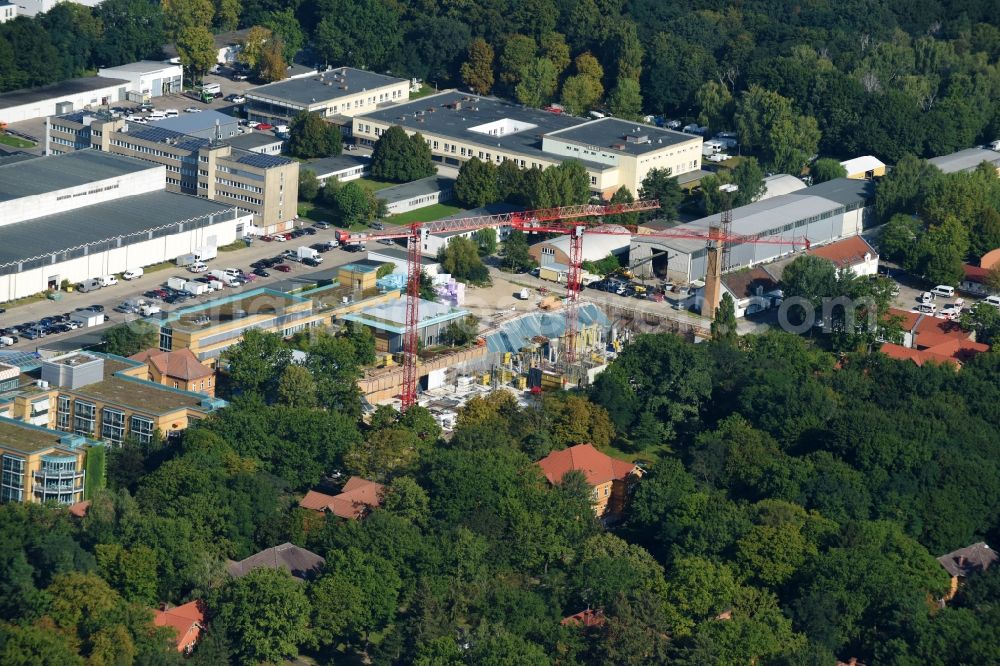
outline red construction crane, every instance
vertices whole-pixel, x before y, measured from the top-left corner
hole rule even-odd
[[[570,234],[570,245],[565,319],[566,323],[566,342],[565,357],[570,364],[576,360],[576,337],[578,333],[578,299],[581,287],[581,270],[584,235],[635,233],[635,228],[613,224],[600,226],[584,221],[589,218],[659,209],[658,201],[637,201],[630,203],[577,205],[402,225],[382,230],[340,231],[336,235],[341,244],[358,244],[386,239],[407,238],[407,266],[406,317],[403,341],[403,366],[404,378],[401,396],[401,408],[404,412],[416,403],[419,302],[421,270],[420,253],[424,234],[469,231],[506,226],[529,233]],[[702,229],[669,229],[641,234],[644,239],[668,238],[702,240],[711,248],[747,243],[762,243],[809,247],[808,239],[755,236],[726,233],[719,227]]]
[[[407,239],[407,262],[406,317],[403,340],[403,386],[401,396],[401,408],[404,412],[416,403],[417,366],[420,280],[421,276],[420,251],[424,234],[478,230],[507,226],[530,233],[571,233],[570,280],[567,320],[568,340],[575,341],[576,327],[576,303],[579,290],[579,279],[583,226],[558,225],[560,221],[653,210],[660,206],[655,200],[603,205],[589,204],[522,211],[403,225],[382,230],[368,230],[357,232],[337,231],[337,239],[342,244],[358,244],[386,239]],[[571,359],[576,351],[569,351]]]

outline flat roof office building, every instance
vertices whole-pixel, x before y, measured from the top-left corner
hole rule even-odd
[[[588,172],[592,192],[608,199],[623,185],[636,194],[649,169],[666,168],[675,176],[700,171],[702,137],[613,118],[591,120],[524,107],[503,100],[454,91],[446,92],[360,114],[353,118],[353,135],[363,143],[373,144],[390,126],[399,125],[410,134],[418,132],[426,139],[435,160],[457,166],[474,157],[497,164],[510,159],[522,169],[545,168],[573,159],[580,161]]]
[[[206,246],[233,243],[251,223],[252,217],[231,206],[166,191],[166,169],[162,165],[94,150],[87,150],[59,156],[48,156],[0,167],[0,301],[7,301],[49,290],[58,290],[63,280],[72,283],[166,261]]]
[[[113,67],[99,68],[98,77],[120,79],[128,81],[128,88],[126,94],[129,101],[140,102],[147,102],[153,98],[175,93],[183,92],[183,67],[179,64],[175,64],[146,60]]]
[[[410,84],[408,80],[347,67],[340,67],[314,75],[277,82],[252,89],[246,93],[247,100],[245,107],[250,120],[285,125],[301,111],[315,112],[325,119],[347,118],[375,110],[388,103],[406,101],[409,96]]]
[[[188,135],[153,124],[144,125],[101,114],[75,113],[48,119],[46,125],[46,145],[48,154],[66,153],[91,147],[103,152],[148,160],[165,166],[167,190],[196,196],[236,207],[242,212],[253,216],[253,225],[263,233],[272,233],[290,229],[297,214],[299,164],[293,160],[278,156],[258,153],[235,148],[227,143]],[[242,231],[250,233],[249,225]]]

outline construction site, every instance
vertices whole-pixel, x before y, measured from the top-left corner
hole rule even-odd
[[[706,337],[721,294],[719,283],[730,243],[769,242],[765,239],[733,236],[725,221],[704,231],[662,231],[662,236],[698,239],[706,244],[708,272],[700,316],[674,310],[659,300],[623,299],[615,302],[590,294],[582,295],[582,241],[588,234],[628,234],[620,225],[599,225],[599,219],[612,214],[656,209],[658,203],[643,201],[628,204],[588,205],[455,219],[376,231],[341,232],[340,242],[357,244],[388,239],[407,239],[407,272],[387,278],[400,292],[400,300],[346,316],[346,320],[369,327],[375,335],[377,348],[382,354],[379,366],[368,370],[358,383],[368,404],[390,404],[403,411],[416,404],[428,408],[446,432],[453,428],[458,409],[472,396],[508,388],[524,404],[549,391],[588,386],[634,336],[646,332],[671,332],[694,340]],[[494,275],[494,284],[488,288],[459,287],[451,282],[439,285],[439,302],[423,300],[420,295],[421,258],[419,250],[421,234],[472,230],[503,225],[529,233],[568,237],[566,280],[556,288],[524,284],[525,276]],[[451,328],[457,326],[474,328],[461,344],[455,344]]]

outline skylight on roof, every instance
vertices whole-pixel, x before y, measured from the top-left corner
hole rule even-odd
[[[499,120],[484,124],[468,128],[470,131],[491,136],[502,136],[514,134],[527,130],[534,129],[537,125],[521,121],[517,121],[508,118],[504,118]]]

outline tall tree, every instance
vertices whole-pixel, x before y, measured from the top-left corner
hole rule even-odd
[[[301,26],[290,7],[279,11],[273,11],[267,14],[262,22],[263,26],[270,29],[273,35],[281,41],[283,46],[283,59],[287,62],[292,62],[295,56],[305,45],[305,36]]]
[[[655,168],[648,171],[641,184],[639,195],[639,199],[655,199],[661,204],[655,215],[671,220],[677,219],[677,209],[683,198],[683,192],[668,168]]]
[[[241,341],[224,352],[223,360],[232,381],[237,390],[247,393],[270,394],[284,369],[291,361],[291,351],[278,334],[265,332],[255,328],[244,330]]]
[[[400,17],[395,5],[383,0],[326,0],[322,5],[322,14],[313,34],[313,42],[319,55],[330,65],[341,64],[373,70],[383,70],[401,42]]]
[[[111,64],[123,64],[153,57],[159,53],[167,38],[165,32],[163,11],[160,4],[146,0],[109,0],[100,4],[96,9],[97,15],[104,27],[103,37],[96,47],[95,54],[98,62]]]
[[[270,28],[259,26],[253,26],[248,31],[240,43],[240,48],[236,56],[238,62],[245,65],[252,70],[256,71],[259,67],[264,49],[267,43],[274,38],[273,32]]]
[[[764,162],[776,169],[796,175],[801,171],[808,158],[816,152],[820,138],[818,126],[814,118],[797,114],[792,109],[791,100],[757,85],[752,86],[741,95],[736,107],[735,119],[742,143],[746,148],[759,151]]]
[[[735,310],[735,304],[730,294],[727,292],[723,294],[711,325],[711,332],[713,340],[731,345],[735,344],[738,338],[737,325],[737,320]]]
[[[289,152],[296,157],[305,158],[324,157],[341,154],[342,148],[342,139],[339,127],[328,123],[317,113],[301,111],[293,119],[290,126]]]
[[[421,134],[416,133],[409,137],[400,126],[392,126],[386,130],[375,144],[372,152],[371,169],[372,177],[397,182],[407,182],[433,175],[435,171],[430,150]]]
[[[461,67],[461,76],[463,83],[477,93],[484,95],[489,94],[494,82],[493,66],[494,62],[494,50],[483,38],[477,37],[471,41],[468,47],[468,57]]]
[[[168,39],[178,40],[187,28],[201,28],[206,30],[212,25],[215,9],[211,0],[167,0],[163,5],[164,23]]]
[[[137,320],[125,324],[121,324],[108,329],[102,334],[103,351],[110,354],[127,357],[149,348],[153,348],[158,345],[159,337],[158,329],[145,321]]]
[[[517,86],[528,76],[529,72],[536,60],[537,44],[533,38],[525,35],[514,34],[507,37],[500,54],[499,61],[500,80],[504,85],[510,94],[515,92]]]
[[[503,266],[510,270],[521,272],[529,269],[534,263],[529,254],[527,238],[523,232],[519,230],[512,230],[504,241],[501,253]]]
[[[500,198],[497,186],[497,168],[490,162],[484,162],[474,157],[463,164],[459,171],[454,187],[454,196],[462,204],[469,208],[477,208],[497,202]]]
[[[608,99],[608,105],[610,109],[616,116],[631,120],[638,119],[642,113],[642,97],[639,82],[631,78],[619,78],[615,87],[611,92]]]
[[[746,157],[733,170],[731,174],[731,182],[736,185],[738,189],[734,194],[732,203],[734,207],[743,206],[758,200],[766,191],[766,185],[764,179],[764,171],[754,157]]]
[[[518,101],[527,106],[539,108],[547,104],[553,99],[558,83],[558,72],[552,62],[547,58],[536,58],[515,88],[515,93]]]
[[[846,169],[836,159],[830,158],[820,158],[815,161],[810,168],[810,173],[813,183],[817,184],[838,178],[842,178],[847,176]]]
[[[238,659],[243,663],[277,662],[297,655],[299,646],[308,638],[309,603],[302,585],[291,577],[286,570],[263,567],[254,570],[242,577],[230,580],[219,593],[217,612],[228,633]]]
[[[183,28],[176,38],[176,47],[182,63],[195,78],[201,78],[216,64],[217,52],[212,34],[205,26],[191,26]]]
[[[315,407],[317,403],[315,382],[309,370],[300,364],[289,364],[281,374],[277,387],[277,398],[279,403],[292,407]]]

